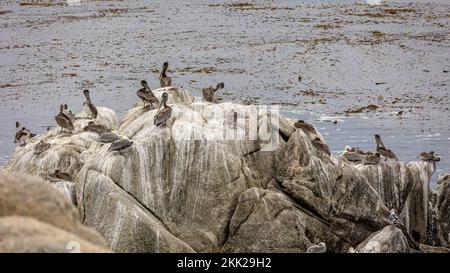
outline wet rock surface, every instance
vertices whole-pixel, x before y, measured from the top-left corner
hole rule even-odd
[[[91,133],[76,131],[70,137],[54,129],[33,139],[24,147],[17,147],[14,157],[3,169],[12,172],[29,173],[47,179],[46,170],[57,167],[71,175],[72,180],[58,183],[75,183],[78,214],[74,211],[60,222],[51,223],[74,232],[70,224],[80,219],[83,223],[96,229],[107,241],[113,251],[130,252],[305,252],[307,248],[320,242],[326,242],[328,252],[346,252],[351,247],[364,252],[401,252],[420,251],[419,243],[446,248],[448,241],[448,177],[443,174],[436,194],[429,187],[431,177],[435,169],[433,162],[419,162],[383,161],[375,165],[352,164],[342,158],[322,151],[312,141],[317,137],[327,144],[316,127],[316,135],[294,127],[292,121],[276,114],[255,112],[256,107],[228,103],[214,104],[194,101],[188,91],[178,86],[153,90],[159,100],[164,92],[169,93],[168,105],[172,107],[172,115],[165,126],[155,127],[152,120],[157,110],[137,103],[119,123],[113,113],[105,109],[96,122],[133,141],[131,146],[121,152],[108,152],[109,144],[99,144]],[[271,145],[265,138],[222,138],[228,133],[247,135],[251,118],[259,132],[276,127],[272,136],[279,140],[278,145]],[[43,155],[46,161],[33,156],[33,147],[40,138],[54,144],[56,151],[48,151],[52,156]],[[393,227],[388,219],[390,208],[399,212],[402,228]],[[43,208],[37,220],[48,221],[47,216],[49,208]],[[60,197],[70,212],[70,193]],[[77,151],[73,151],[74,143],[81,143]],[[75,154],[69,160],[65,159],[68,152]],[[278,122],[278,128],[272,123],[274,116]],[[233,120],[234,113],[238,114],[238,120]],[[30,214],[18,214],[25,217]]]

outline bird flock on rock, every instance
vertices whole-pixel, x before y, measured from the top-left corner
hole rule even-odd
[[[104,144],[111,143],[108,149],[109,152],[117,151],[120,152],[133,144],[133,141],[124,136],[120,136],[104,126],[93,121],[99,116],[98,110],[91,99],[89,90],[84,90],[85,101],[83,103],[83,109],[86,115],[86,118],[91,120],[82,130],[99,134],[97,141]],[[386,147],[381,139],[380,135],[375,134],[376,149],[375,153],[370,151],[365,152],[358,148],[346,146],[342,156],[346,160],[352,163],[361,163],[367,165],[375,165],[381,162],[382,156],[387,160],[399,160],[394,152]],[[155,114],[153,122],[156,127],[167,126],[167,122],[170,118],[172,114],[172,109],[167,103],[169,96],[167,92],[162,93],[161,102],[154,94],[145,79],[140,82],[141,87],[136,93],[137,97],[141,100],[144,108],[149,107],[153,109],[155,105],[159,105]],[[313,147],[317,150],[331,157],[331,152],[328,146],[318,135],[313,125],[302,120],[298,120],[294,125],[295,129],[300,129],[310,136],[310,141]],[[67,104],[60,104],[58,113],[55,117],[56,122],[63,132],[71,134],[75,131],[74,122],[77,118],[73,112],[69,110]],[[202,89],[203,100],[212,103],[216,103],[221,99],[216,96],[216,92],[225,87],[224,82],[218,82],[215,87],[210,86]],[[19,122],[16,122],[16,128],[20,130],[16,131],[14,143],[19,143],[20,147],[26,145],[27,141],[35,136],[30,130],[25,127],[20,128]],[[172,86],[172,80],[167,74],[169,63],[164,61],[159,77],[160,85],[162,88]],[[436,162],[441,159],[432,151],[429,152],[423,152],[418,156],[421,160],[426,161]],[[41,140],[35,147],[34,154],[39,155],[50,149],[51,144]],[[242,104],[247,105],[256,103],[248,97],[240,100]],[[65,176],[58,171],[51,176],[58,180]]]
[[[341,156],[346,160],[351,163],[360,163],[366,165],[376,165],[382,161],[382,156],[386,160],[393,160],[397,161],[398,159],[394,152],[386,147],[383,142],[380,135],[375,134],[375,141],[376,145],[375,152],[370,151],[364,152],[359,148],[346,146]],[[326,155],[330,156],[331,154],[329,147],[318,135],[313,125],[302,120],[299,120],[294,123],[294,128],[303,130],[310,138],[311,144],[316,150],[326,154]],[[428,152],[423,152],[418,156],[421,160],[425,161],[436,162],[440,161],[440,157],[432,151]]]

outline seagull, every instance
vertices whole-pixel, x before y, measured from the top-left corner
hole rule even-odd
[[[306,252],[307,253],[326,253],[327,248],[325,243],[323,242],[321,242],[316,245],[309,246]]]
[[[395,209],[391,209],[390,211],[390,215],[389,215],[388,219],[391,223],[395,225],[396,224],[401,223],[401,222],[397,214],[396,213]]]

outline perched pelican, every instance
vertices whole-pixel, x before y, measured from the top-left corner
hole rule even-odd
[[[355,152],[345,152],[342,156],[347,160],[351,162],[362,162],[363,158],[363,155],[359,154]]]
[[[119,136],[117,134],[109,132],[104,132],[106,133],[102,133],[99,135],[98,142],[107,143],[111,143],[117,140],[119,140]]]
[[[44,152],[48,150],[51,146],[51,144],[49,143],[47,143],[42,140],[35,146],[35,150],[34,153],[35,155],[39,155]]]
[[[125,138],[124,138],[117,140],[112,143],[108,149],[108,152],[119,151],[119,152],[129,147],[133,144],[133,141],[131,141]]]
[[[168,99],[168,97],[167,93],[163,93],[162,96],[162,100],[158,109],[160,110],[155,114],[154,119],[154,126],[155,124],[158,128],[161,125],[166,126],[166,121],[171,117],[172,109],[171,107],[166,104]],[[161,107],[164,106],[164,107],[162,110]]]
[[[331,154],[330,150],[327,144],[322,141],[319,137],[316,137],[315,139],[311,141],[312,145],[318,150],[320,150],[324,152],[330,156]]]
[[[96,124],[92,121],[90,121],[87,126],[86,126],[82,129],[85,131],[93,132],[98,134],[107,133],[111,131],[104,126],[99,124]]]
[[[49,174],[48,176],[48,180],[52,182],[56,182],[64,180],[67,181],[71,181],[72,179],[72,177],[67,173],[61,172],[58,170],[54,170],[56,171],[52,174]]]
[[[171,78],[166,75],[166,74],[169,64],[168,62],[164,62],[161,72],[160,77],[159,75],[160,83],[161,87],[168,87],[172,85],[171,82]]]
[[[316,130],[315,130],[314,126],[308,123],[303,120],[298,120],[294,125],[295,128],[301,129],[306,133],[312,134],[316,134]]]
[[[345,146],[344,150],[342,153],[342,157],[344,157],[347,161],[352,162],[361,162],[363,159],[364,153],[363,151],[353,147],[347,146]]]
[[[98,113],[98,112],[97,108],[93,105],[91,101],[89,92],[88,90],[84,90],[83,92],[86,98],[86,100],[83,104],[84,111],[85,111],[88,117],[89,118],[94,119],[97,117]]]
[[[321,242],[316,245],[311,245],[313,246],[308,247],[306,253],[326,253],[327,248],[325,243],[323,242]]]
[[[137,91],[137,95],[143,102],[145,108],[145,106],[146,102],[150,103],[151,106],[153,106],[153,103],[159,103],[158,99],[155,96],[148,85],[148,84],[144,79],[143,81],[142,79],[141,84],[144,87]]]
[[[380,136],[381,135],[375,134],[376,147],[376,151],[387,159],[399,160],[398,159],[394,153],[389,149],[386,148],[383,143]]]
[[[62,129],[66,129],[70,131],[73,131],[74,129],[73,123],[72,122],[69,117],[68,118],[66,114],[64,114],[64,106],[62,103],[60,106],[60,112],[55,117],[55,119],[57,123],[61,128]]]
[[[24,127],[18,131],[17,133],[16,131],[14,142],[15,143],[19,142],[20,146],[24,146],[26,145],[26,141],[30,139],[31,135],[30,131]],[[16,121],[16,126],[18,125],[20,126]]]
[[[376,152],[373,156],[371,153],[366,155],[366,156],[363,160],[363,164],[368,165],[374,165],[378,164],[381,160],[381,158],[380,153]]]
[[[440,157],[438,157],[438,155],[433,152],[435,151],[431,151],[429,152],[421,152],[419,156],[421,160],[425,161],[429,161],[438,162],[440,161]]]
[[[203,99],[208,102],[216,102],[217,100],[215,97],[215,91],[216,93],[219,89],[223,89],[224,88],[224,84],[225,83],[221,82],[216,85],[216,88],[209,86],[211,87],[204,88],[202,89]]]

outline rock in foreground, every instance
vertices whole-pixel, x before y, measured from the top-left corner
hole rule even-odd
[[[106,241],[94,230],[81,224],[78,219],[78,213],[75,207],[59,192],[40,178],[2,172],[0,176],[0,239],[0,252],[109,252]]]

